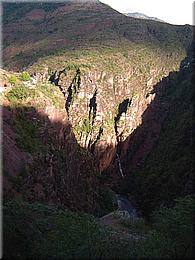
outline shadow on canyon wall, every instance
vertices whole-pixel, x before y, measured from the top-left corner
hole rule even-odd
[[[124,194],[129,194],[129,199],[137,203],[137,207],[141,207],[142,213],[149,214],[156,207],[162,205],[169,205],[175,198],[193,193],[192,156],[191,150],[192,146],[192,91],[194,64],[194,59],[192,49],[192,45],[187,57],[181,63],[179,72],[170,72],[168,76],[164,78],[154,86],[153,91],[146,96],[146,98],[152,98],[150,103],[142,115],[142,122],[125,141],[119,143],[118,151],[120,158],[124,174],[124,179],[120,178],[118,167],[116,156],[107,170],[103,171],[105,176],[112,176],[111,188],[117,193]]]
[[[76,211],[82,211],[94,214],[100,214],[101,195],[103,190],[100,184],[98,166],[97,162],[90,152],[80,146],[75,137],[71,125],[58,114],[52,113],[52,118],[50,118],[44,112],[38,111],[33,107],[22,106],[16,107],[5,106],[2,108],[3,120],[3,170],[4,174],[3,183],[3,196],[5,200],[10,200],[16,197],[31,202],[37,202],[53,204]]]

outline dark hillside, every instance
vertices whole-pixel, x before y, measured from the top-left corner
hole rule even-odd
[[[38,111],[32,106],[21,106],[15,107],[3,107],[3,143],[4,151],[3,156],[4,174],[4,197],[5,201],[9,201],[16,197],[22,198],[26,201],[53,204],[77,211],[83,211],[101,215],[99,203],[101,203],[100,187],[98,177],[99,174],[97,165],[90,153],[78,145],[73,133],[70,125],[62,123],[63,118],[57,109],[53,108],[51,113],[53,118],[49,118],[42,109]]]
[[[126,178],[122,190],[132,195],[140,206],[145,214],[150,214],[150,212],[161,205],[170,205],[175,198],[193,194],[193,154],[192,150],[193,126],[193,99],[193,65],[191,64],[182,69],[178,72],[172,73],[153,89],[156,95],[154,100],[142,115],[142,123],[127,139],[124,143],[123,158],[123,163],[126,174]]]

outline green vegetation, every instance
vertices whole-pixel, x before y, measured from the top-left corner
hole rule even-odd
[[[18,79],[15,75],[11,75],[9,79],[9,83],[13,84],[11,85],[16,85]]]
[[[59,88],[50,84],[44,84],[37,86],[37,91],[39,91],[43,94],[46,99],[51,101],[52,105],[59,109],[63,109],[64,107],[64,102],[65,102],[61,92],[60,92]],[[40,103],[41,105],[41,102]]]
[[[92,130],[92,126],[90,120],[87,118],[86,117],[83,121],[82,127],[81,128],[81,132],[86,133],[84,134],[89,134]]]
[[[22,85],[18,85],[20,86],[17,86],[13,88],[6,94],[6,98],[12,103],[20,102],[26,100],[27,98],[34,99],[37,95],[35,91],[35,89],[29,89],[29,88]]]
[[[193,257],[193,222],[194,202],[194,198],[190,197],[186,197],[184,198],[176,200],[176,205],[172,208],[162,208],[153,213],[153,230],[149,236],[139,245],[139,252],[140,256],[150,258],[157,258],[160,256],[164,258],[175,259],[189,259]]]
[[[121,232],[111,228],[107,228],[99,225],[97,220],[93,216],[82,213],[74,213],[68,210],[63,210],[55,206],[48,206],[41,204],[30,204],[19,201],[14,201],[5,203],[4,208],[4,256],[9,257],[17,256],[23,259],[31,257],[57,258],[94,259],[112,259],[117,256],[119,259],[140,258],[159,258],[159,257],[172,259],[191,258],[193,254],[193,250],[192,238],[193,234],[192,221],[194,205],[194,199],[190,197],[176,200],[176,205],[172,208],[163,208],[153,214],[153,225],[152,229],[145,229],[145,224],[143,220],[136,220],[123,223],[130,234],[139,235],[139,239],[133,240],[126,237]]]
[[[49,102],[57,108],[63,109],[64,107],[64,99],[61,94],[60,90],[52,85],[49,84],[45,85],[38,85],[35,87],[29,87],[22,85],[17,85],[11,89],[8,93],[5,94],[5,96],[12,106],[14,106],[18,104],[33,105],[37,100],[38,98],[40,101],[38,105],[38,106],[42,107],[42,99],[47,100],[47,102]]]
[[[110,189],[101,185],[104,187],[101,187],[99,197],[100,206],[101,212],[101,216],[108,214],[113,211],[116,210],[117,206],[116,208],[117,203],[115,193]]]
[[[19,257],[20,259],[33,258],[44,258],[83,259],[97,259],[95,258],[105,259],[105,257],[111,257],[119,255],[121,257],[127,255],[128,248],[124,249],[124,239],[117,238],[113,232],[102,228],[93,216],[82,213],[74,213],[68,210],[63,210],[54,206],[48,206],[40,204],[30,204],[19,201],[14,201],[10,202],[7,202],[4,207],[4,256],[6,257]]]
[[[27,115],[30,111],[29,107],[26,111],[18,106],[16,115],[13,119],[13,126],[16,133],[17,134],[16,141],[19,147],[23,150],[27,152],[32,153],[38,152],[41,148],[41,141],[40,137],[38,123],[40,121],[33,121],[32,118],[28,118],[28,115]],[[31,112],[33,116],[33,109],[31,109]]]
[[[163,234],[166,238],[170,238],[173,241],[172,246],[175,250],[176,255],[189,257],[192,256],[193,246],[193,220],[194,206],[195,206],[194,202],[194,198],[187,196],[187,197],[174,200],[177,202],[173,208],[162,208],[153,214],[154,226],[158,232]]]
[[[4,212],[4,255],[8,257],[21,257],[22,259],[28,257],[38,258],[42,257],[46,258],[51,257],[55,257],[59,258],[62,257],[65,259],[83,257],[88,258],[97,255],[97,243],[99,242],[100,230],[93,216],[85,214],[73,213],[67,210],[61,210],[54,206],[46,206],[39,204],[29,204],[18,201],[5,203]]]
[[[22,72],[20,77],[22,81],[29,81],[30,80],[30,76],[29,73],[24,71],[25,72]]]
[[[176,51],[173,51],[172,55],[174,58],[170,59],[166,56],[164,52],[157,46],[148,43],[144,45],[140,43],[138,44],[128,43],[130,44],[111,46],[112,47],[105,46],[93,47],[89,47],[85,50],[78,48],[75,50],[60,50],[60,56],[58,56],[58,51],[57,51],[50,55],[40,59],[27,70],[32,71],[37,71],[41,69],[46,65],[50,67],[58,69],[65,68],[69,70],[74,70],[79,67],[83,72],[96,69],[101,71],[102,67],[104,72],[114,73],[112,74],[116,75],[126,74],[133,66],[135,70],[134,75],[138,76],[143,73],[146,77],[150,75],[150,70],[159,67],[159,69],[164,66],[165,70],[169,71],[173,69],[173,67],[177,67],[177,63],[183,58],[185,54],[182,51],[179,56]],[[128,52],[129,58],[124,57],[123,52]],[[142,56],[142,59],[138,58]]]

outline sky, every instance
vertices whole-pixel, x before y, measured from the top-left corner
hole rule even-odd
[[[187,24],[194,24],[193,10],[195,12],[195,8],[193,8],[193,2],[195,7],[195,2],[191,0],[100,0],[100,1],[109,5],[113,8],[123,13],[132,12],[139,12],[149,16],[156,17],[166,22],[173,24],[182,24],[180,25]]]

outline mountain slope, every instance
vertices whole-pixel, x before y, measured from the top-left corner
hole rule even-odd
[[[129,42],[143,43],[151,43],[164,49],[167,45],[171,51],[177,48],[181,49],[187,47],[192,37],[192,30],[190,26],[174,26],[153,21],[140,20],[125,16],[98,1],[88,1],[84,2],[76,1],[68,1],[64,3],[56,3],[50,4],[42,3],[3,3],[3,60],[6,67],[9,63],[9,68],[19,69],[37,60],[38,57],[42,57],[67,48],[80,48],[91,47],[124,45],[124,49]]]

